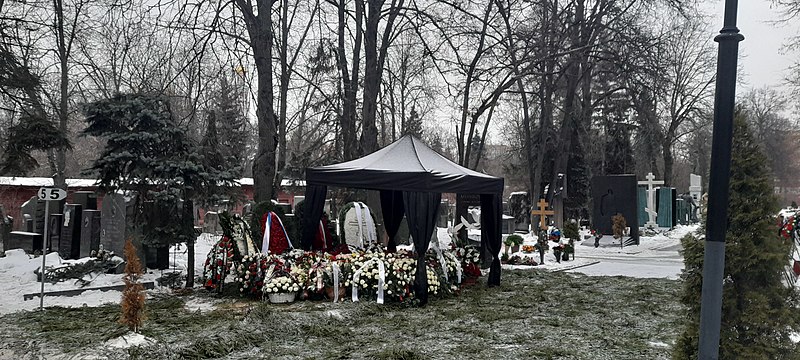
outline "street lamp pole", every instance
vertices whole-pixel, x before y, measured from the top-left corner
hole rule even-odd
[[[725,255],[725,237],[727,229],[731,156],[738,48],[738,43],[744,39],[736,25],[738,0],[725,0],[724,26],[714,40],[719,42],[713,125],[713,132],[705,247],[702,288],[699,342],[699,360],[718,360],[719,354],[721,317]]]

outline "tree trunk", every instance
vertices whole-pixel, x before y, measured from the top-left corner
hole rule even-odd
[[[194,273],[195,265],[195,254],[194,247],[196,239],[194,232],[194,203],[185,196],[183,203],[183,214],[182,218],[184,223],[184,231],[188,237],[186,241],[187,249],[187,263],[186,288],[192,288],[194,284],[195,271]]]
[[[67,138],[67,122],[69,113],[68,104],[69,96],[68,87],[69,83],[68,72],[68,51],[64,26],[63,0],[54,0],[56,20],[56,29],[58,50],[58,54],[60,65],[60,102],[57,110],[59,121],[59,131]],[[53,174],[54,186],[66,190],[66,178],[65,174],[66,152],[66,148],[57,148],[55,151],[55,168]]]
[[[256,108],[258,141],[256,154],[253,165],[254,193],[254,199],[256,203],[264,202],[273,199],[274,193],[273,181],[276,173],[276,151],[278,140],[278,131],[274,105],[272,72],[272,30],[271,7],[273,2],[269,0],[258,1],[258,16],[253,15],[252,8],[242,0],[237,0],[237,4],[244,14],[250,38],[250,45],[252,49],[258,78],[257,87],[257,104]]]
[[[673,168],[674,162],[674,158],[672,152],[672,142],[669,136],[664,139],[662,147],[663,147],[664,173],[664,186],[671,186]]]
[[[355,0],[355,22],[356,33],[354,42],[352,72],[348,70],[348,63],[345,51],[345,39],[349,36],[346,28],[347,22],[347,15],[346,0],[339,1],[338,18],[338,53],[337,60],[341,76],[343,88],[342,113],[340,118],[341,138],[342,151],[344,160],[351,160],[357,157],[356,111],[357,93],[359,73],[359,63],[362,35],[361,25],[363,16],[363,0]]]
[[[288,94],[290,79],[290,71],[288,61],[288,34],[289,30],[288,21],[288,1],[284,1],[281,7],[281,15],[280,24],[281,28],[280,61],[280,74],[279,93],[278,136],[277,168],[275,173],[274,188],[279,189],[282,176],[281,172],[284,168],[286,163],[287,149],[287,114]]]
[[[366,26],[364,40],[365,62],[363,101],[362,128],[362,132],[360,142],[360,151],[361,155],[369,154],[377,150],[377,133],[376,120],[377,100],[381,78],[381,70],[378,65],[378,48],[377,39],[379,22],[381,14],[381,10],[384,0],[367,0],[367,13]]]

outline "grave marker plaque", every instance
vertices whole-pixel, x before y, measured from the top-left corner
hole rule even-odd
[[[61,230],[61,240],[58,249],[60,256],[64,259],[76,259],[80,257],[81,229],[81,221],[82,205],[76,204],[67,204],[64,208],[64,215]]]
[[[100,240],[101,216],[101,212],[98,210],[84,210],[81,215],[80,228],[81,226],[80,236],[79,257],[86,257],[90,256],[92,250],[96,252],[99,248]]]

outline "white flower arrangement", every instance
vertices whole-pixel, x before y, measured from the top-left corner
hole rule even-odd
[[[295,279],[290,276],[277,276],[279,277],[274,277],[265,283],[263,293],[297,293],[300,289],[300,285]]]

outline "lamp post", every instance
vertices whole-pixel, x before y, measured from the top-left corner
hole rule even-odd
[[[724,25],[715,39],[719,44],[714,109],[711,166],[710,172],[706,238],[703,271],[699,340],[699,360],[716,360],[719,356],[720,333],[725,255],[725,238],[727,226],[732,139],[738,47],[738,43],[744,39],[736,25],[738,0],[725,0]]]

